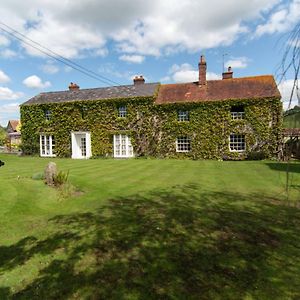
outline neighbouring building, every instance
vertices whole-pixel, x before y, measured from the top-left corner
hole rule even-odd
[[[147,156],[163,158],[220,159],[245,159],[255,153],[262,153],[266,157],[276,157],[282,134],[282,110],[281,97],[273,77],[269,75],[238,78],[234,78],[230,67],[221,80],[206,80],[206,61],[202,55],[199,64],[199,80],[194,82],[175,84],[145,83],[143,76],[136,76],[132,85],[87,89],[80,89],[78,85],[71,83],[67,91],[41,93],[21,105],[21,111],[23,150],[25,154],[38,153],[42,156],[70,157],[74,158],[107,157],[121,158]]]
[[[8,150],[10,151],[19,147],[21,143],[21,133],[20,129],[21,127],[20,120],[9,120],[8,123],[6,131],[7,131],[7,141],[8,139],[7,146]]]

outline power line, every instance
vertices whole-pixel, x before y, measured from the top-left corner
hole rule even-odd
[[[92,78],[106,84],[110,85],[114,84],[116,85],[120,85],[120,83],[114,81],[82,66],[77,63],[73,62],[72,60],[68,59],[57,53],[37,42],[29,38],[23,34],[4,23],[0,21],[0,29],[14,38],[35,49],[51,58],[56,60]],[[4,26],[9,29],[10,30],[8,30],[2,27]],[[16,35],[20,35],[22,37],[20,37]],[[38,46],[34,46],[33,44],[37,45]]]

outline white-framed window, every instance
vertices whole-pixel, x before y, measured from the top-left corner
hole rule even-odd
[[[129,136],[122,134],[118,135],[114,135],[113,145],[114,149],[114,157],[124,158],[128,157],[132,157],[134,156],[133,149],[130,138]]]
[[[237,120],[244,119],[245,114],[244,109],[244,107],[242,106],[232,106],[231,109],[231,119],[233,120]]]
[[[176,152],[189,152],[191,149],[191,145],[190,138],[187,136],[179,136],[181,137],[177,137],[176,142]]]
[[[86,147],[86,137],[81,137],[80,140],[80,145],[81,153],[82,157],[86,157],[86,152],[87,154]]]
[[[51,111],[50,110],[46,110],[45,113],[45,118],[48,122],[51,118]]]
[[[229,145],[230,151],[235,152],[242,152],[246,150],[246,148],[245,135],[241,134],[230,134],[230,138]]]
[[[180,111],[182,110],[178,111],[178,121],[180,122],[189,121],[189,111]]]
[[[53,135],[49,135],[44,134],[40,135],[40,156],[45,157],[55,157],[55,139]]]
[[[127,115],[127,110],[126,106],[119,106],[118,109],[118,116],[122,118],[125,118]]]

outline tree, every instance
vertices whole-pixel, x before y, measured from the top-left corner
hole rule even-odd
[[[5,144],[6,139],[7,135],[6,132],[4,128],[0,126],[0,146],[6,145]]]
[[[279,81],[281,82],[286,79],[287,73],[292,72],[293,76],[293,81],[292,90],[290,94],[289,105],[288,107],[290,108],[293,96],[296,95],[299,103],[300,103],[299,74],[300,76],[300,21],[288,35],[287,34],[286,44],[282,60],[279,69]]]

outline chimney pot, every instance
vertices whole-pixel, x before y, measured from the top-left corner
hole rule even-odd
[[[225,79],[232,79],[233,77],[233,72],[231,66],[229,66],[227,72],[222,73],[222,77],[223,81]]]
[[[133,80],[134,85],[138,85],[146,83],[145,82],[145,80],[143,76],[141,75],[139,76],[135,76]]]
[[[69,86],[69,90],[72,91],[70,90],[74,91],[72,90],[78,90],[81,88],[75,83],[71,82]]]

